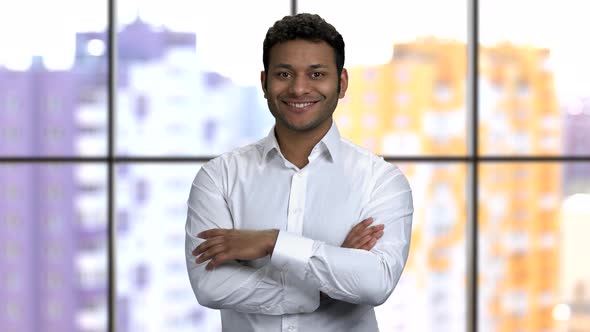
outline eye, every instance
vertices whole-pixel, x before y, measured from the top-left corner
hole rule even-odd
[[[325,75],[323,74],[325,73],[319,72],[314,72],[311,74],[312,78],[319,78]]]
[[[291,75],[287,72],[281,72],[277,73],[277,76],[280,78],[289,78],[290,76]]]

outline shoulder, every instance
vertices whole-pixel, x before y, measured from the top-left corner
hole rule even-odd
[[[368,149],[360,146],[344,138],[341,138],[341,148],[344,164],[352,166],[356,172],[360,172],[369,177],[375,186],[377,186],[381,183],[393,181],[398,183],[402,187],[409,189],[409,183],[406,177],[402,171],[398,166],[391,162],[386,161],[382,156],[377,155]]]
[[[396,169],[396,166],[384,160],[382,156],[377,155],[368,149],[358,145],[344,138],[341,138],[341,154],[345,163],[350,164],[354,164],[365,169],[369,168],[372,170],[377,170]]]
[[[229,177],[234,176],[240,167],[244,167],[250,164],[255,164],[260,161],[264,147],[262,139],[260,141],[244,146],[222,154],[208,161],[201,166],[200,173],[203,172],[215,179],[226,179]]]

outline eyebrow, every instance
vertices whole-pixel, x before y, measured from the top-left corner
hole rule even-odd
[[[275,69],[278,68],[283,68],[292,70],[293,68],[293,66],[289,64],[278,64],[272,67]],[[328,65],[320,64],[314,64],[307,67],[310,69],[316,69],[325,68],[329,68],[329,66]]]

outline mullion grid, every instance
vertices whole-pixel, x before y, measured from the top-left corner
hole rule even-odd
[[[477,332],[478,304],[477,280],[478,262],[477,258],[478,222],[478,168],[480,164],[503,162],[525,163],[530,162],[590,162],[590,156],[480,156],[478,149],[478,85],[477,74],[478,54],[477,50],[479,29],[479,0],[469,0],[467,4],[467,67],[467,119],[467,134],[468,156],[421,156],[417,157],[399,156],[384,156],[385,160],[391,162],[444,163],[448,161],[467,164],[467,207],[468,219],[466,231],[467,282],[466,297],[466,331]],[[116,16],[116,0],[108,0],[107,49],[108,62],[107,131],[107,157],[89,157],[63,156],[32,157],[0,156],[0,163],[9,164],[34,164],[53,163],[102,164],[107,166],[107,207],[108,211],[107,240],[108,251],[107,256],[108,320],[107,324],[109,332],[116,332],[116,236],[115,213],[115,168],[117,164],[168,163],[191,163],[206,162],[217,156],[178,156],[156,157],[145,156],[119,157],[115,155],[116,76],[117,53],[116,42],[117,21]],[[297,0],[290,0],[291,14],[297,14]]]
[[[479,99],[478,82],[478,43],[479,23],[478,16],[479,12],[478,7],[479,0],[472,0],[467,3],[467,87],[467,114],[466,119],[468,154],[472,157],[468,164],[467,184],[466,188],[467,202],[466,244],[466,320],[465,324],[466,331],[478,332],[478,286],[477,282],[478,264],[477,256],[478,248],[477,244],[478,236],[478,176],[479,156],[478,143],[479,139],[478,132],[478,103]]]
[[[107,165],[108,169],[107,171],[108,181],[107,186],[108,232],[107,243],[108,247],[107,258],[107,271],[108,279],[107,284],[108,292],[107,301],[108,305],[107,312],[107,324],[109,332],[115,332],[117,323],[116,304],[117,293],[116,282],[116,241],[115,208],[115,165],[114,160],[115,128],[116,92],[117,84],[116,80],[117,48],[117,21],[116,0],[108,0],[108,24],[107,28],[108,34],[108,59],[107,63],[108,77],[108,93],[107,100],[108,110]]]

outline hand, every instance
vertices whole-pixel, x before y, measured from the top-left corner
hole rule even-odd
[[[348,234],[341,246],[341,247],[346,248],[350,248],[366,250],[371,250],[379,239],[383,236],[384,232],[384,225],[382,224],[374,226],[369,227],[370,224],[374,222],[372,218],[367,218],[353,227]]]
[[[368,226],[373,222],[373,218],[367,218],[354,226],[348,234],[341,246],[341,247],[346,248],[360,249],[369,251],[373,248],[376,243],[378,239],[382,237],[384,232],[384,226],[383,224],[370,227]],[[326,294],[320,291],[320,299],[322,300],[330,297]]]
[[[221,229],[212,229],[199,233],[197,237],[207,240],[198,246],[191,252],[195,256],[200,256],[195,260],[198,264],[210,260],[206,267],[207,270],[212,270],[214,267],[232,260],[251,260],[263,257],[272,254],[278,234],[278,230],[253,231],[249,230]]]

